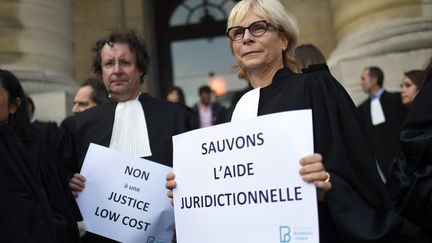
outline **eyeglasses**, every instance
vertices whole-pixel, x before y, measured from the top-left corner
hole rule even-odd
[[[233,41],[237,41],[242,40],[245,34],[246,29],[248,29],[251,35],[255,37],[257,37],[261,36],[265,33],[266,33],[269,27],[273,25],[264,20],[260,20],[260,21],[253,22],[252,24],[247,27],[237,26],[231,27],[227,29],[226,35]]]

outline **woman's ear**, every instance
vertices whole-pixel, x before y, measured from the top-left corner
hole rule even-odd
[[[281,36],[282,48],[282,52],[285,52],[287,50],[289,42],[289,39],[285,36]]]
[[[22,102],[21,98],[17,97],[12,104],[9,105],[9,111],[11,114],[15,114],[20,106],[21,106]]]

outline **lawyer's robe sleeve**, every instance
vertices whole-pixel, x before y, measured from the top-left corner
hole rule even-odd
[[[57,133],[54,143],[53,148],[55,151],[56,156],[55,159],[58,163],[62,164],[65,173],[68,179],[72,178],[74,173],[79,173],[80,169],[78,166],[77,158],[75,150],[74,135],[76,132],[76,124],[71,116],[64,120],[60,126]]]

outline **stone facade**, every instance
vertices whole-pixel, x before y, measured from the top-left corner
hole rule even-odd
[[[360,74],[364,67],[373,65],[381,67],[385,73],[384,88],[393,91],[399,91],[400,83],[404,72],[413,69],[422,69],[432,54],[432,0],[382,0],[378,1],[372,0],[353,1],[343,0],[332,0],[331,3],[334,14],[335,35],[338,43],[335,50],[331,53],[328,63],[333,73],[349,92],[355,103],[359,103],[366,98],[360,87]]]
[[[21,80],[26,91],[30,94],[39,94],[47,91],[66,92],[73,92],[75,86],[73,72],[74,64],[71,15],[72,15],[71,0],[54,1],[46,0],[24,0],[22,1],[4,1],[0,2],[0,67],[6,69],[10,70]],[[35,104],[41,107],[38,107],[40,117],[52,120],[58,120],[55,116],[51,116],[51,109],[46,109],[35,99]],[[55,108],[65,115],[67,108],[64,104]],[[55,100],[56,96],[51,102],[51,104],[63,104],[59,100]]]

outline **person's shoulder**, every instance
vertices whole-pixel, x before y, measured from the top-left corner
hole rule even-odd
[[[232,105],[226,109],[223,110],[216,120],[215,124],[221,124],[230,122],[232,115],[233,112],[235,108],[235,105]]]
[[[302,77],[304,79],[312,81],[313,80],[335,80],[333,76],[332,76],[328,67],[326,64],[313,64],[315,65],[311,65],[306,68],[302,69],[302,74],[301,72],[298,76]]]
[[[212,102],[212,107],[214,107],[216,109],[226,109],[226,107],[220,103],[218,102]]]
[[[33,124],[32,122],[32,126],[40,129],[57,129],[58,126],[56,122],[50,121],[42,121],[36,120]]]
[[[188,115],[189,112],[181,106],[177,104],[168,101],[153,97],[148,94],[142,94],[139,98],[139,99],[143,106],[145,112],[154,113],[160,114],[157,116],[166,116],[182,114]]]
[[[384,97],[388,97],[394,99],[401,99],[401,93],[396,91],[390,91],[384,90],[383,94],[381,95]]]
[[[370,99],[368,98],[366,99],[359,104],[357,108],[360,110],[363,110],[367,108],[369,103],[370,103]]]
[[[194,111],[198,111],[199,109],[199,103],[195,103],[192,107],[193,112]]]
[[[326,64],[313,64],[311,65],[310,65],[306,68],[302,69],[302,73],[306,73],[321,72],[331,72]]]
[[[295,77],[305,83],[305,86],[320,90],[324,92],[330,90],[345,90],[341,84],[334,78],[326,64],[315,64],[307,67],[309,68],[302,69],[302,73],[294,75]]]
[[[77,114],[72,115],[64,119],[61,126],[71,126],[73,125],[78,126],[82,126],[86,124],[91,123],[105,122],[107,118],[114,117],[116,105],[117,104],[113,103],[111,104],[101,104],[94,107],[81,112]]]
[[[6,136],[9,136],[9,134],[13,134],[14,132],[11,127],[7,124],[3,123],[0,123],[0,139]]]
[[[117,105],[116,103],[112,103],[110,104],[101,104],[94,107],[86,110],[77,114],[76,117],[77,119],[84,120],[92,120],[101,116],[109,114],[114,111],[115,111]]]
[[[384,89],[382,95],[383,95],[391,96],[400,95],[400,92],[395,91],[391,91]]]
[[[354,107],[356,107],[350,96],[344,87],[331,73],[327,65],[325,64],[314,64],[316,65],[311,65],[307,68],[303,70],[304,73],[297,75],[301,77],[301,80],[304,84],[306,89],[310,92],[312,96],[317,95],[321,96],[324,98],[326,97],[327,101],[332,102],[336,100],[339,102],[347,102]],[[368,103],[368,100],[364,101]]]
[[[388,103],[395,105],[403,106],[402,105],[402,100],[400,92],[391,92],[384,90],[383,94],[382,95],[380,100],[383,102]]]
[[[161,109],[176,110],[180,110],[181,108],[181,107],[173,103],[169,102],[168,101],[153,97],[151,95],[147,94],[142,94],[139,98],[139,99],[142,103],[152,107],[155,108]]]

